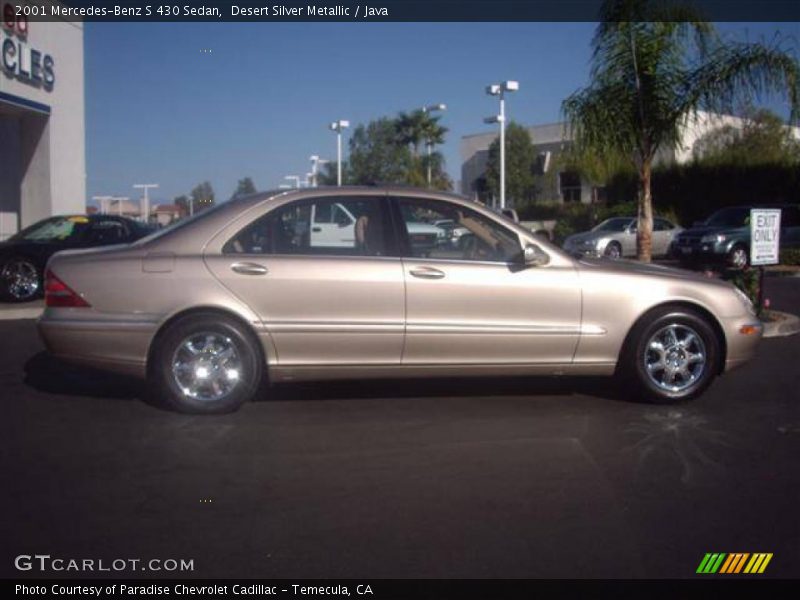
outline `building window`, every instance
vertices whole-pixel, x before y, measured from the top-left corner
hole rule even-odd
[[[581,202],[581,190],[582,192],[581,179],[579,173],[572,171],[564,171],[559,173],[559,190],[563,202]]]

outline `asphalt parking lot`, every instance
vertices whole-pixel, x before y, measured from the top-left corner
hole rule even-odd
[[[140,401],[141,389],[134,381],[65,367],[49,360],[36,336],[33,320],[0,322],[1,470],[3,477],[0,574],[5,577],[43,576],[14,570],[14,556],[37,553],[68,558],[194,559],[194,572],[168,574],[183,577],[384,578],[691,577],[706,552],[774,552],[764,577],[800,576],[800,521],[797,517],[800,446],[800,336],[764,340],[754,362],[719,379],[701,399],[687,405],[669,407],[634,404],[617,399],[612,387],[599,380],[516,379],[283,385],[273,389],[272,396],[225,417],[191,417],[163,412]],[[768,279],[767,295],[776,309],[799,312],[800,278]],[[153,572],[121,572],[116,577],[160,576]]]

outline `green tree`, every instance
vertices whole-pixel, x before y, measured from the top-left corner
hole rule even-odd
[[[711,166],[720,166],[729,165],[743,168],[761,165],[790,165],[800,163],[800,143],[794,137],[790,128],[786,126],[780,116],[766,109],[748,111],[741,129],[729,124],[712,130],[700,138],[693,147],[693,157],[696,163]]]
[[[349,142],[349,154],[347,178],[343,180],[356,185],[367,185],[377,183],[408,183],[408,174],[413,165],[412,155],[408,146],[398,143],[395,120],[384,117],[355,128]]]
[[[213,188],[209,182],[206,181],[199,184],[191,191],[191,195],[193,206],[193,212],[196,213],[211,207],[214,203],[215,199]]]
[[[713,27],[686,5],[645,0],[604,0],[601,9],[601,19],[592,42],[593,52],[590,85],[568,97],[562,104],[562,109],[578,145],[598,153],[617,152],[629,158],[639,174],[637,246],[638,259],[649,262],[651,258],[653,211],[651,185],[653,160],[658,150],[676,147],[681,137],[681,126],[692,111],[703,108],[719,112],[731,112],[734,101],[742,97],[774,92],[788,96],[794,119],[800,104],[800,69],[796,60],[780,47],[780,39],[769,45],[758,43],[723,43],[715,34]]]
[[[519,206],[532,202],[536,191],[534,172],[536,163],[536,153],[531,136],[527,129],[514,122],[510,122],[506,127],[505,138],[506,196],[514,201],[514,205]],[[499,198],[500,182],[500,142],[498,136],[489,147],[486,174],[486,182],[489,193]]]
[[[432,152],[428,157],[427,150],[428,146],[434,147],[443,144],[448,129],[440,124],[441,115],[434,115],[429,111],[417,110],[409,113],[401,112],[394,121],[397,143],[402,146],[407,146],[411,155],[411,159],[405,179],[406,184],[422,187],[427,186],[429,165],[431,172],[431,187],[438,189],[452,189],[452,183],[444,168],[444,156],[437,152]]]
[[[174,198],[173,203],[180,211],[180,216],[183,217],[188,216],[190,212],[189,203],[189,199],[187,195],[183,194]]]
[[[246,177],[243,179],[238,180],[237,187],[232,197],[233,199],[256,193],[257,191],[252,179],[250,177]]]

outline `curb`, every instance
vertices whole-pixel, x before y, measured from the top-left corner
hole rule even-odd
[[[32,319],[36,319],[43,313],[44,307],[43,301],[37,301],[26,304],[4,304],[0,305],[0,321],[7,320]]]
[[[763,338],[786,337],[800,332],[800,317],[792,314],[774,310],[770,310],[769,312],[780,317],[780,320],[767,322],[763,322],[764,326]]]

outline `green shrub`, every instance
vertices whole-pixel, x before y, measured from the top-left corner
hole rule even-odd
[[[785,249],[781,250],[780,255],[780,264],[785,265],[800,265],[800,248],[794,248],[790,249]]]
[[[759,270],[755,268],[746,268],[739,270],[729,270],[723,273],[723,279],[732,283],[749,297],[755,308],[758,315],[760,315],[764,307],[759,304]]]

